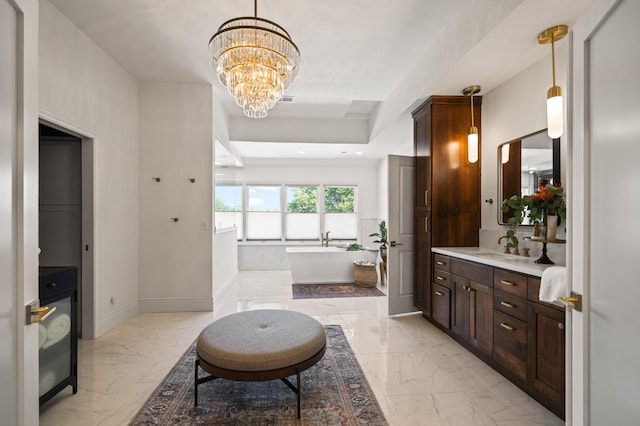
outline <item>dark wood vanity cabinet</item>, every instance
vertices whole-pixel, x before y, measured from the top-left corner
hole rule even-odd
[[[469,344],[486,355],[491,356],[493,343],[493,290],[492,286],[493,274],[493,268],[456,259],[451,259],[452,301],[452,332]]]
[[[560,417],[564,419],[565,375],[565,313],[563,309],[551,304],[540,302],[538,298],[540,283],[539,278],[434,253],[433,310],[431,320],[439,325],[455,339]],[[450,305],[450,317],[445,315]]]
[[[415,235],[414,303],[427,318],[433,318],[434,303],[438,304],[438,313],[442,313],[443,303],[434,299],[442,289],[432,286],[434,269],[432,263],[431,246],[448,247],[478,246],[481,221],[480,208],[480,162],[468,163],[467,137],[471,119],[470,97],[460,96],[432,96],[413,112],[415,169],[414,223]],[[482,98],[477,96],[474,100],[474,111],[475,125],[481,129],[481,106]]]

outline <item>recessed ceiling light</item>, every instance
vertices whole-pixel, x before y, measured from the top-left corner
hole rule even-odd
[[[306,152],[301,150],[302,151],[298,151],[297,153],[303,155],[301,154],[306,154]]]
[[[361,151],[358,151],[354,153],[357,155],[362,155],[365,153]]]

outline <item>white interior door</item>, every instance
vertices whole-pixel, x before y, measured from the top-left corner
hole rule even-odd
[[[390,155],[388,159],[388,189],[389,193],[388,200],[388,238],[390,242],[387,255],[388,291],[389,315],[392,315],[415,312],[413,288],[414,284],[414,238],[413,234],[414,226],[414,158]]]
[[[0,146],[0,172],[2,176],[0,180],[0,221],[3,225],[0,229],[0,298],[0,365],[0,410],[3,422],[7,424],[17,424],[17,410],[18,400],[17,396],[18,382],[16,367],[18,338],[15,323],[17,316],[14,310],[18,300],[17,293],[16,243],[14,231],[16,220],[14,199],[15,195],[14,162],[17,137],[17,77],[16,73],[17,63],[17,12],[7,0],[1,0],[0,5],[0,74]]]
[[[37,139],[38,77],[37,68],[38,46],[38,0],[0,0],[0,223],[0,330],[0,425],[38,425],[38,325],[25,325],[25,305],[38,298],[37,255],[37,195],[38,185],[37,162]]]
[[[575,197],[572,205],[575,212],[572,266],[572,287],[584,294],[584,314],[573,311],[571,316],[572,336],[572,421],[574,425],[639,424],[640,408],[636,397],[640,375],[640,341],[638,335],[637,301],[640,297],[638,259],[640,255],[640,226],[635,216],[640,209],[640,143],[640,102],[640,88],[637,84],[637,77],[640,73],[640,51],[637,47],[640,31],[637,21],[640,16],[640,2],[633,0],[600,0],[594,2],[590,10],[576,28],[574,36],[575,126]]]

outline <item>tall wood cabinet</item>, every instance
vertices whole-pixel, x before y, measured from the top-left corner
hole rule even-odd
[[[478,246],[481,221],[480,207],[481,185],[480,167],[481,159],[475,163],[468,163],[467,136],[471,121],[470,98],[463,96],[432,96],[413,112],[414,126],[415,182],[415,242],[414,303],[429,319],[432,315],[432,297],[446,293],[449,299],[449,292],[431,285],[433,270],[431,248],[435,246],[445,247]],[[477,127],[481,130],[481,97],[474,97],[474,120]],[[438,299],[439,312],[451,300]]]

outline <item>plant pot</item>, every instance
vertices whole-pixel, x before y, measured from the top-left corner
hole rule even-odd
[[[382,261],[386,263],[387,261],[387,247],[380,247],[379,252],[380,250],[380,255],[382,259]]]

